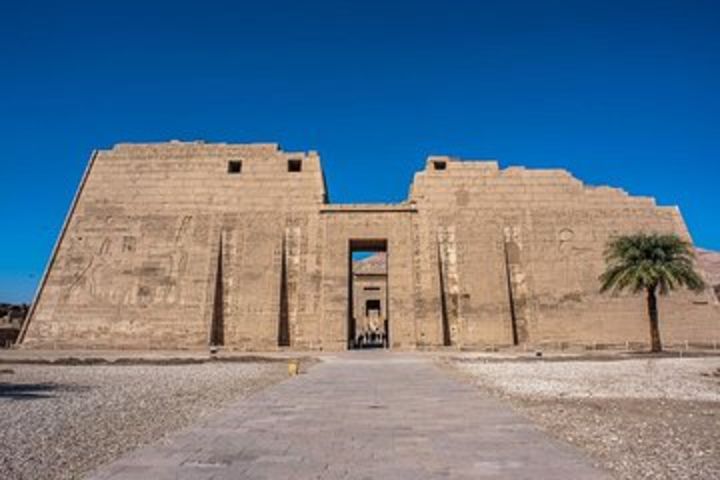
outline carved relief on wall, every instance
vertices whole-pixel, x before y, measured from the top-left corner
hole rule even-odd
[[[470,201],[470,194],[464,187],[455,191],[455,199],[458,206],[463,207],[467,206]]]
[[[123,261],[118,254],[119,242],[113,242],[109,236],[102,237],[86,236],[75,236],[70,238],[69,255],[65,255],[66,262],[62,267],[63,271],[71,278],[70,282],[64,290],[61,300],[66,303],[77,304],[123,303],[128,301],[132,288],[133,281],[121,271],[124,266]]]
[[[520,248],[520,230],[518,227],[510,226],[505,226],[503,230],[504,239],[505,243],[515,242]]]
[[[188,256],[188,251],[193,241],[194,216],[186,215],[175,221],[169,232],[165,233],[158,243],[166,247],[151,252],[142,263],[136,276],[138,281],[135,302],[140,305],[164,304],[168,305],[177,303],[181,297],[179,280],[187,268]]]
[[[569,228],[564,228],[559,231],[557,236],[558,240],[558,248],[561,253],[566,254],[570,254],[572,246],[571,243],[575,235],[574,231]]]
[[[192,243],[193,227],[193,216],[184,216],[170,228],[163,228],[173,224],[152,220],[152,225],[145,225],[128,218],[106,218],[99,222],[88,219],[75,229],[76,234],[66,237],[67,251],[62,257],[65,261],[61,267],[68,282],[61,296],[63,303],[97,305],[131,305],[174,304],[181,297],[178,283],[187,267],[189,247]],[[142,230],[142,235],[132,234]]]
[[[594,238],[583,238],[582,233],[565,226],[557,231],[556,238],[557,248],[562,258],[562,281],[560,294],[562,298],[582,298],[584,290],[595,290],[597,277],[591,257],[597,249],[593,247]]]
[[[122,246],[122,254],[130,254],[135,252],[137,239],[132,236],[124,236]]]

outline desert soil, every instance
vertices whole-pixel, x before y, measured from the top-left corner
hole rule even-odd
[[[619,479],[720,479],[720,357],[685,359],[655,358],[611,361],[554,361],[488,362],[481,360],[459,360],[452,363],[482,389],[509,401],[515,409],[531,419],[547,432],[586,451],[596,464],[609,470]]]
[[[0,365],[0,479],[58,479],[81,478],[84,474],[134,448],[161,438],[166,434],[190,424],[232,401],[280,380],[287,375],[287,366],[282,363],[229,363],[215,362],[195,365],[71,366],[39,365]]]

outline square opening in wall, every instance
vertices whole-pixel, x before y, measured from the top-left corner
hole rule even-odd
[[[302,168],[302,161],[299,159],[291,159],[289,160],[288,161],[288,172],[301,172]]]
[[[447,166],[447,162],[445,161],[433,161],[433,166],[434,170],[446,170]]]
[[[228,162],[228,173],[233,174],[237,174],[241,173],[242,169],[242,161],[238,160],[232,160]]]

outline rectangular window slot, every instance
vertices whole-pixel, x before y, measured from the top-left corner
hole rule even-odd
[[[372,286],[366,286],[368,287],[364,287],[364,291],[379,291],[380,289],[380,287]]]
[[[228,163],[228,173],[231,174],[237,174],[241,173],[242,169],[242,161],[236,160],[230,160]]]
[[[288,161],[288,172],[301,172],[302,168],[302,161],[299,159],[291,159],[289,160]]]
[[[446,170],[447,166],[447,162],[443,161],[433,161],[433,164],[434,170]]]

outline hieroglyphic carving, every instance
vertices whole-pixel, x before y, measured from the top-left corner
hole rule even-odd
[[[108,237],[82,237],[82,241],[78,239],[70,243],[74,254],[69,258],[73,259],[70,265],[66,265],[67,270],[75,270],[71,284],[64,294],[62,299],[63,303],[80,304],[99,304],[107,301],[114,303],[125,303],[129,301],[129,293],[132,287],[132,282],[124,268],[126,264],[112,250],[112,242]]]
[[[165,245],[164,251],[153,253],[147,256],[147,260],[142,263],[138,276],[137,295],[136,300],[139,305],[162,304],[170,305],[174,304],[182,299],[180,283],[187,266],[188,258],[188,250],[192,244],[193,232],[192,233],[193,216],[187,215],[181,218],[171,241],[158,242]]]
[[[562,228],[558,233],[558,248],[561,253],[566,254],[570,253],[571,246],[571,242],[575,235],[573,230],[568,228]]]
[[[137,240],[135,237],[131,236],[123,236],[122,253],[126,253],[130,254],[134,252],[136,248],[136,244]]]
[[[186,215],[182,217],[179,227],[177,229],[175,236],[175,243],[179,243],[181,238],[185,236],[188,226],[191,222],[193,218],[191,215]]]
[[[588,256],[592,255],[595,249],[590,247],[583,243],[577,232],[573,228],[565,227],[558,230],[557,235],[557,248],[560,255],[557,263],[563,270],[558,274],[562,275],[560,289],[563,297],[581,297],[583,291],[584,285],[592,285],[593,290],[595,287],[597,274],[596,267],[592,262]]]
[[[64,268],[71,279],[69,287],[63,292],[62,303],[81,304],[100,304],[131,305],[172,304],[180,300],[179,281],[187,268],[188,250],[192,243],[192,216],[185,216],[180,221],[179,225],[170,241],[158,236],[158,232],[162,232],[157,218],[151,219],[153,229],[144,226],[146,241],[154,247],[138,265],[135,256],[138,249],[138,236],[126,234],[119,236],[120,241],[114,242],[115,236],[97,236],[90,220],[83,224],[89,227],[80,230],[83,234],[69,239],[70,254]],[[113,231],[128,233],[131,229],[131,223],[107,215],[101,220]]]

